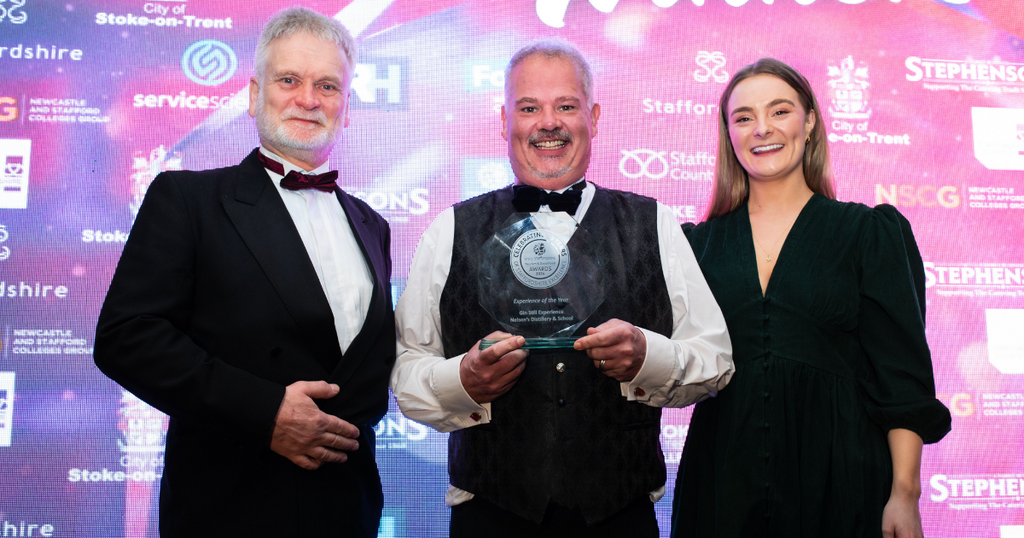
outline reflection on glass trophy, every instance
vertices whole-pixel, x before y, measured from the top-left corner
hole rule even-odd
[[[515,213],[482,247],[478,282],[480,304],[507,332],[526,337],[525,348],[536,349],[571,348],[578,337],[571,336],[589,316],[593,314],[604,300],[604,286],[601,260],[594,252],[586,230],[565,212],[548,213]],[[485,349],[498,341],[484,339],[480,349]]]

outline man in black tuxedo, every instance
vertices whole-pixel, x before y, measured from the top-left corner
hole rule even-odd
[[[152,183],[123,252],[99,319],[95,348],[96,365],[119,384],[170,416],[160,498],[161,536],[376,536],[383,503],[380,480],[374,457],[374,426],[387,411],[387,382],[395,354],[388,224],[364,203],[339,190],[334,183],[337,172],[325,172],[328,157],[348,119],[348,102],[355,61],[355,42],[338,22],[301,7],[279,12],[264,28],[256,53],[255,74],[250,83],[250,115],[254,116],[262,145],[236,166],[201,172],[165,172]]]

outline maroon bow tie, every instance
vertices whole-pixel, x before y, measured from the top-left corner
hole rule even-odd
[[[282,188],[291,190],[312,189],[316,189],[323,192],[333,192],[336,187],[337,171],[331,171],[321,174],[304,174],[298,171],[293,170],[285,174],[283,165],[276,161],[265,156],[262,152],[258,152],[258,158],[263,165],[269,170],[279,175],[284,175],[280,183]]]

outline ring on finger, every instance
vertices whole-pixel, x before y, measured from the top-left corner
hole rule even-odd
[[[605,364],[606,360],[605,359],[601,359],[599,363],[599,369],[602,371],[606,370],[605,369]]]

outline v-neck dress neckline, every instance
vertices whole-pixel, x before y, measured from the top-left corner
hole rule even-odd
[[[820,194],[814,193],[803,206],[786,236],[776,257],[776,263],[763,292],[760,285],[759,272],[757,265],[757,253],[754,244],[748,205],[744,204],[741,210],[740,220],[746,225],[740,230],[748,235],[744,239],[748,247],[744,249],[744,264],[748,269],[747,274],[752,276],[752,280],[748,279],[748,285],[752,282],[756,298],[764,299],[770,297],[773,290],[776,286],[777,275],[784,272],[789,260],[792,256],[788,255],[793,249],[797,247],[804,232],[812,208],[822,196]]]

